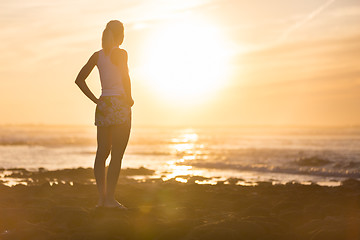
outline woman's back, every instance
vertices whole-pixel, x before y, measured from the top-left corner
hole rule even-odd
[[[102,91],[101,96],[105,96],[124,95],[125,93],[124,87],[122,81],[120,68],[113,63],[111,59],[111,55],[114,49],[116,49],[117,48],[113,48],[108,55],[106,55],[104,49],[100,50],[98,53],[98,57],[97,66],[99,70],[101,86],[102,87]]]

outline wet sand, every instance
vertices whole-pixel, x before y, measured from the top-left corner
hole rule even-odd
[[[25,170],[14,172],[14,177],[28,177],[29,186],[19,185],[11,187],[0,185],[0,239],[50,239],[54,240],[59,239],[145,239],[173,240],[180,239],[192,240],[199,239],[257,239],[261,240],[272,239],[292,239],[333,240],[360,239],[360,182],[355,180],[347,180],[339,187],[329,187],[291,183],[284,185],[273,185],[267,182],[261,182],[256,186],[243,186],[232,184],[200,185],[191,180],[186,183],[179,183],[173,179],[165,182],[160,179],[151,179],[141,182],[125,177],[136,173],[140,170],[123,171],[115,194],[120,202],[129,207],[128,211],[112,209],[96,209],[97,195],[96,186],[91,183],[91,171],[87,169],[74,169],[72,170],[43,171],[33,174]],[[48,184],[56,178],[58,184]],[[152,174],[143,169],[144,174]]]

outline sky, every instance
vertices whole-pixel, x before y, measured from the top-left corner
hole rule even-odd
[[[133,96],[135,103],[133,107],[133,125],[138,126],[224,126],[247,125],[311,125],[322,126],[345,125],[360,125],[360,2],[356,0],[220,0],[167,0],[89,1],[1,0],[0,5],[0,105],[1,113],[0,124],[70,124],[93,125],[94,120],[95,104],[85,97],[74,82],[79,71],[93,53],[101,49],[101,34],[107,22],[113,19],[123,21],[125,28],[125,40],[121,47],[127,50],[129,57],[129,65]],[[98,70],[94,69],[86,82],[97,97],[101,94]]]

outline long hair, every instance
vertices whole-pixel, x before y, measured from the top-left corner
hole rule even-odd
[[[112,48],[117,46],[117,47],[122,44],[124,37],[124,27],[122,23],[120,21],[116,20],[111,20],[113,21],[108,22],[104,31],[103,30],[102,39],[102,47],[104,50],[106,54],[108,54]]]
[[[102,48],[104,49],[105,53],[109,53],[111,49],[115,46],[115,43],[113,35],[110,29],[109,28],[105,28],[102,35]]]

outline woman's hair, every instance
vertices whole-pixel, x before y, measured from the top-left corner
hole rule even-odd
[[[102,47],[106,53],[109,53],[112,47],[118,46],[122,44],[124,37],[124,27],[122,23],[120,21],[116,20],[111,20],[113,21],[108,22],[102,36]]]

